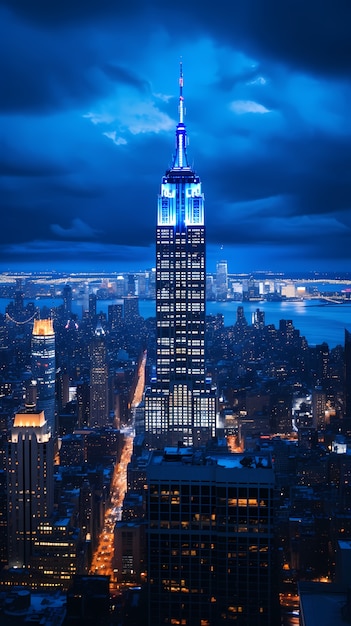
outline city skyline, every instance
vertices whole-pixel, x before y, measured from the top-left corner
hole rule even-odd
[[[351,53],[348,29],[351,8],[344,2],[318,4],[298,2],[287,6],[251,1],[229,7],[220,1],[215,14],[209,3],[167,5],[154,0],[146,4],[135,2],[121,8],[109,0],[101,5],[52,1],[48,9],[41,2],[3,1],[0,6],[4,89],[0,98],[0,124],[3,147],[0,165],[3,227],[0,234],[1,269],[133,271],[154,265],[155,202],[159,173],[169,161],[177,110],[176,76],[180,56],[183,60],[188,114],[184,121],[190,133],[189,159],[206,183],[208,271],[215,271],[216,262],[225,259],[232,272],[271,271],[340,271],[348,265],[349,253],[351,187],[348,175],[351,157],[348,111]]]

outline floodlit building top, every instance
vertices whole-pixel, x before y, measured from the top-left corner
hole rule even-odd
[[[44,411],[37,413],[16,413],[14,420],[14,428],[21,427],[26,427],[24,428],[32,427],[36,428],[37,427],[43,427],[46,421],[45,418]]]
[[[53,319],[44,319],[40,320],[34,320],[33,333],[33,335],[44,336],[54,335],[53,323]]]

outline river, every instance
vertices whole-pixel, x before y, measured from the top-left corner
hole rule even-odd
[[[339,344],[344,345],[344,334],[345,328],[351,329],[351,303],[335,304],[322,304],[317,300],[303,300],[301,301],[267,302],[252,302],[244,303],[231,301],[225,302],[208,302],[206,308],[207,314],[223,313],[225,326],[235,324],[237,307],[243,305],[246,318],[250,324],[252,312],[258,308],[265,312],[265,323],[274,325],[278,328],[280,319],[287,319],[292,320],[294,325],[312,346],[326,341],[331,349]],[[155,317],[155,301],[149,300],[139,300],[139,314],[145,318]],[[42,298],[34,302],[39,307],[54,307],[63,303],[61,299]],[[81,317],[82,311],[86,308],[86,301],[75,299],[72,303],[72,311]],[[109,304],[120,302],[120,300],[98,300],[97,305],[97,311],[107,313]],[[9,300],[0,298],[0,312],[4,312]]]

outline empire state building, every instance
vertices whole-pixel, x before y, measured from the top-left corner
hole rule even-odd
[[[147,442],[152,446],[177,445],[180,441],[184,445],[201,445],[215,435],[217,399],[215,391],[206,377],[205,365],[206,271],[205,260],[206,252],[204,200],[199,177],[189,164],[187,154],[187,138],[184,120],[183,76],[181,64],[179,84],[179,119],[176,129],[176,149],[172,165],[163,177],[158,198],[156,238],[156,308],[157,342],[156,376],[145,396],[145,427]]]

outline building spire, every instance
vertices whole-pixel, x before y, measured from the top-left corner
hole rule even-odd
[[[186,129],[184,123],[184,111],[183,82],[183,71],[182,60],[180,60],[179,90],[179,121],[176,130],[176,153],[174,158],[173,163],[172,169],[177,168],[188,168],[189,166],[187,159],[186,148],[187,139],[186,134]]]
[[[180,66],[179,87],[179,123],[183,123],[184,121],[184,113],[183,100],[184,102],[183,93],[183,75],[182,60],[180,60]]]

